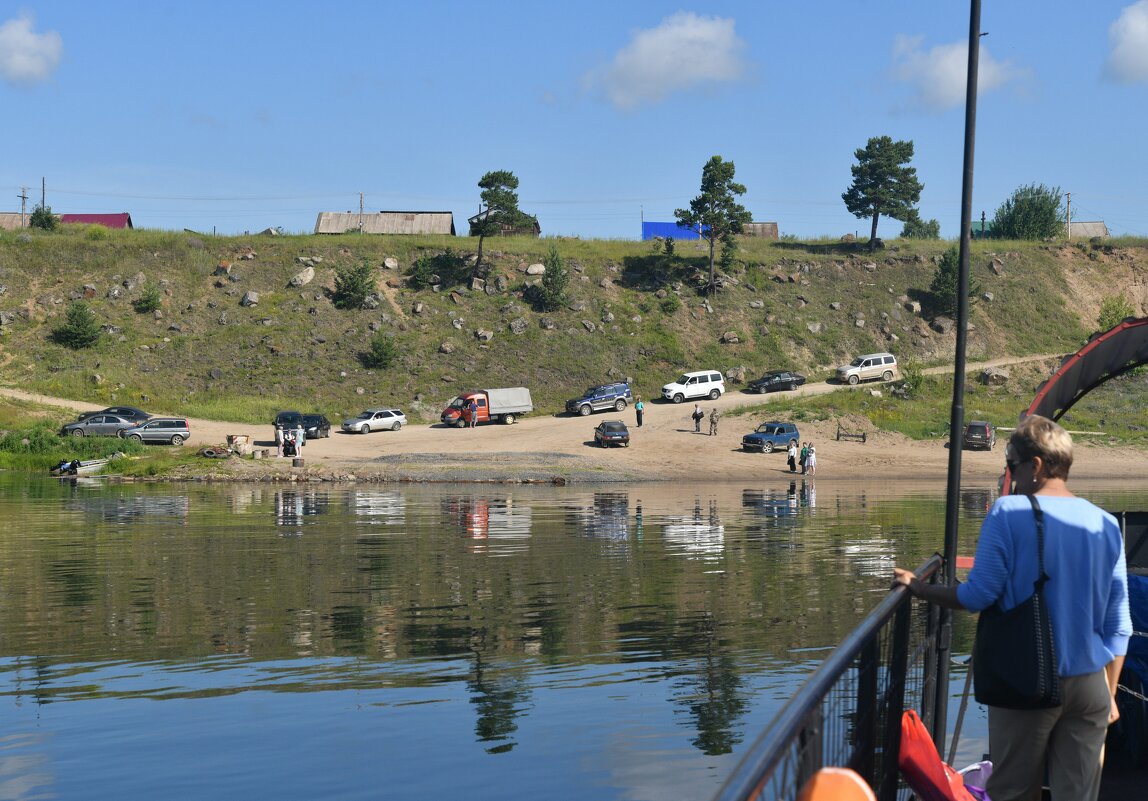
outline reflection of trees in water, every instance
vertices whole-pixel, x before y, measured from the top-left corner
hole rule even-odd
[[[470,700],[476,711],[475,733],[478,741],[485,743],[497,743],[486,749],[489,754],[510,752],[517,744],[511,737],[518,729],[517,718],[527,707],[530,694],[525,680],[508,670],[500,670],[488,667],[485,661],[485,652],[488,647],[486,629],[476,629],[471,633],[470,644],[474,659],[467,685],[472,694]]]
[[[673,702],[689,716],[689,724],[697,733],[692,743],[707,755],[728,754],[741,739],[734,731],[734,723],[746,712],[747,704],[737,662],[725,650],[719,623],[712,612],[704,611],[689,619],[676,618],[638,621],[620,626],[622,650],[629,652],[627,661],[648,661],[652,651],[671,666],[669,672],[674,682]]]

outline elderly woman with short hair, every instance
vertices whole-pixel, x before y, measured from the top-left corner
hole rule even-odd
[[[895,583],[907,585],[914,595],[951,608],[979,612],[999,602],[1004,611],[1016,606],[1031,596],[1038,571],[1036,523],[1028,495],[1037,496],[1044,519],[1044,566],[1049,579],[1043,588],[1057,649],[1062,704],[1051,709],[1017,710],[989,706],[989,748],[994,768],[986,789],[993,801],[1035,801],[1041,797],[1042,781],[1047,766],[1053,799],[1097,799],[1100,784],[1101,752],[1108,725],[1119,717],[1115,702],[1116,686],[1132,630],[1128,601],[1125,556],[1119,525],[1111,515],[1069,491],[1067,481],[1073,457],[1071,436],[1050,419],[1032,414],[1019,424],[1006,449],[1006,464],[1015,482],[1015,494],[998,498],[982,525],[974,565],[966,582],[954,587],[924,584],[909,571],[895,568]]]

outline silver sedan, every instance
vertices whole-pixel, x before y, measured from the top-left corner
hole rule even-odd
[[[96,414],[84,419],[62,426],[61,435],[78,437],[93,436],[117,436],[122,437],[124,431],[135,426],[134,422],[123,417],[104,414]]]

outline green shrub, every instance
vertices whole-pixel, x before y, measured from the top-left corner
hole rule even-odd
[[[85,234],[85,238],[90,241],[102,241],[107,239],[109,234],[108,229],[101,225],[88,225]]]
[[[1126,318],[1135,316],[1135,309],[1130,302],[1122,295],[1116,295],[1105,298],[1102,303],[1098,316],[1098,330],[1104,332],[1113,328]]]
[[[362,260],[358,265],[336,269],[335,288],[332,298],[332,303],[336,308],[344,310],[357,310],[365,307],[367,297],[376,291],[374,269],[367,260]]]
[[[161,308],[162,304],[162,295],[159,288],[156,284],[150,283],[145,286],[141,296],[133,302],[134,309],[139,313],[151,313]]]
[[[681,306],[681,302],[677,295],[671,292],[666,297],[661,300],[659,305],[664,314],[670,315],[674,314]]]
[[[32,212],[29,222],[30,227],[37,228],[48,231],[52,231],[56,230],[59,224],[59,218],[52,213],[50,206],[37,205]]]
[[[87,304],[81,301],[76,301],[68,309],[64,323],[53,330],[51,334],[51,339],[58,344],[77,350],[90,347],[98,341],[101,334],[100,328],[95,315]]]
[[[369,350],[362,354],[361,360],[364,366],[371,369],[385,369],[391,366],[399,357],[399,349],[393,338],[383,331],[379,331],[372,338]]]

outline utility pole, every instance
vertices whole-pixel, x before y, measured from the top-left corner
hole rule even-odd
[[[42,187],[41,208],[46,209],[46,179],[42,176]]]
[[[986,216],[984,211],[982,209],[981,218],[981,238],[983,241],[985,234],[985,226]]]
[[[17,196],[21,199],[21,228],[27,227],[25,218],[26,204],[28,197],[27,192],[29,188],[22,186],[20,195]]]
[[[1071,238],[1071,192],[1065,192],[1066,200],[1066,231],[1068,238]]]
[[[360,200],[359,223],[359,233],[362,234],[364,230],[364,223],[363,219],[364,209],[364,196],[362,192],[359,192]]]

